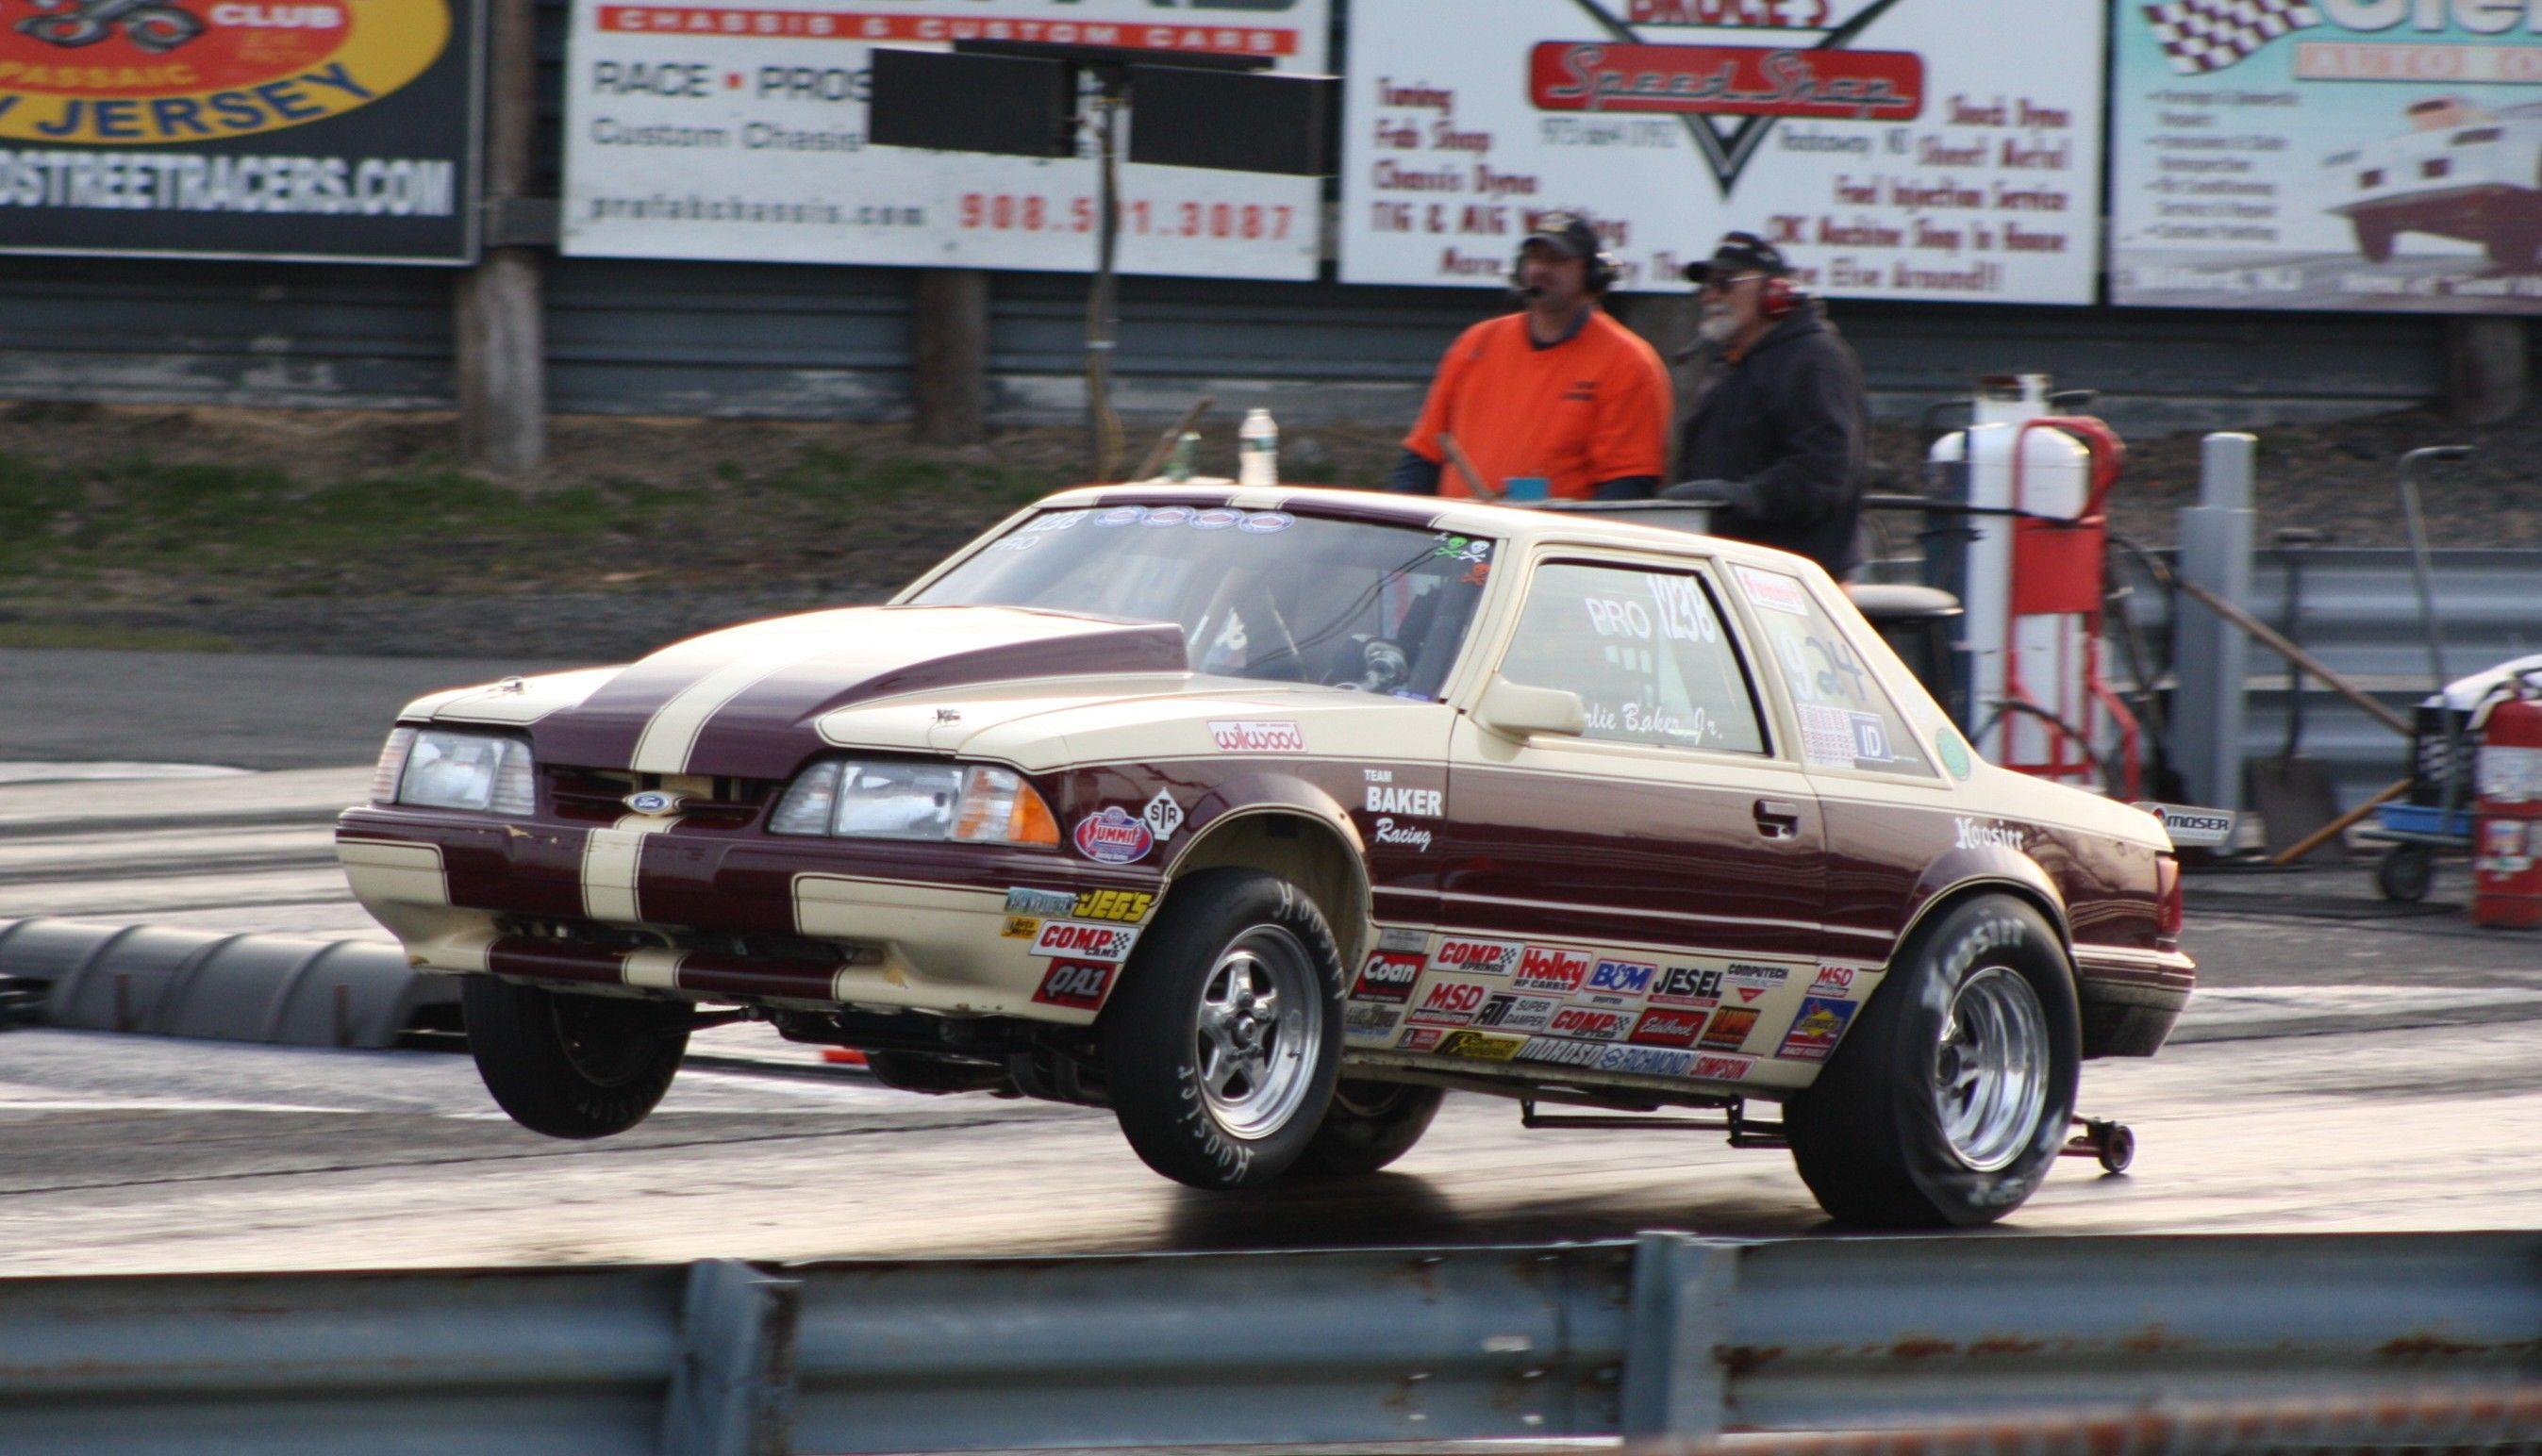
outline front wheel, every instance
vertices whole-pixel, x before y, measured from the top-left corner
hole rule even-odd
[[[682,1005],[518,985],[486,976],[471,976],[462,986],[467,1040],[485,1084],[502,1109],[525,1128],[558,1138],[590,1139],[625,1131],[641,1122],[664,1096],[685,1055],[691,1011]]]
[[[1105,1077],[1118,1122],[1138,1156],[1160,1174],[1197,1188],[1231,1189],[1267,1184],[1300,1159],[1324,1117],[1337,1079],[1344,974],[1329,928],[1313,901],[1285,879],[1255,870],[1221,868],[1182,880],[1130,961],[1099,1026]]]
[[[2079,1020],[2062,943],[2039,911],[2009,899],[1986,897],[1956,906],[1915,937],[1862,1011],[1815,1085],[1786,1106],[1786,1127],[1798,1170],[1826,1211],[1845,1222],[1882,1227],[1969,1226],[1998,1220],[2028,1199],[2054,1165],[2066,1138],[2079,1073]]]

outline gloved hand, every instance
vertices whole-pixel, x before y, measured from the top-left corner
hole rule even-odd
[[[1703,503],[1752,514],[1759,502],[1759,489],[1752,482],[1712,478],[1686,480],[1670,486],[1661,492],[1662,499]]]

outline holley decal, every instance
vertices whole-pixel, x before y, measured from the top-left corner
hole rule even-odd
[[[1588,953],[1529,945],[1524,952],[1514,983],[1519,989],[1550,992],[1566,996],[1578,990],[1592,966]]]

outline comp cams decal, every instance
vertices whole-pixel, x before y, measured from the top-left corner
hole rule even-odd
[[[1565,1006],[1553,1014],[1545,1028],[1549,1035],[1603,1042],[1619,1041],[1633,1025],[1634,1017],[1624,1010],[1577,1006]]]
[[[1137,938],[1137,931],[1123,926],[1074,921],[1051,921],[1042,925],[1030,952],[1036,957],[1061,957],[1116,964],[1126,959]]]

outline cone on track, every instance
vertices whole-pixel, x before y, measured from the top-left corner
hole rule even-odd
[[[823,1049],[821,1056],[824,1063],[861,1067],[867,1064],[866,1055],[862,1051],[840,1048]]]

